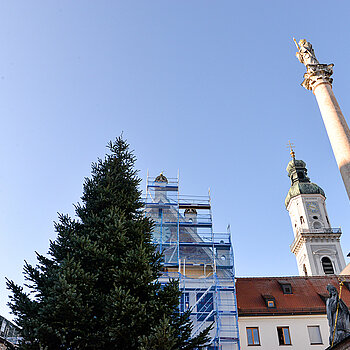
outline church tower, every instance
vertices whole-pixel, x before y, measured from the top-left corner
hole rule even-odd
[[[285,204],[290,216],[294,234],[294,240],[291,246],[291,251],[295,254],[300,276],[313,276],[333,274],[338,274],[345,268],[345,262],[340,243],[341,229],[331,227],[325,204],[325,194],[321,187],[314,183],[312,183],[307,175],[306,163],[301,160],[296,160],[294,152],[291,151],[292,159],[288,164],[286,169],[291,180],[291,186],[285,200]]]

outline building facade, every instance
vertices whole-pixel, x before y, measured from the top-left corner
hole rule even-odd
[[[319,350],[327,348],[329,344],[329,328],[326,314],[327,284],[333,284],[339,291],[339,282],[336,276],[299,277],[279,277],[237,278],[236,283],[241,349],[251,349],[255,347],[260,350],[269,350],[278,349],[288,345],[289,349],[303,350],[310,349]],[[350,305],[350,293],[347,287],[342,288],[342,298],[346,304]]]
[[[312,183],[307,175],[307,169],[304,161],[295,159],[293,151],[292,154],[292,160],[288,163],[287,170],[288,175],[291,181],[291,186],[285,200],[285,204],[290,216],[291,221],[294,234],[294,240],[290,247],[292,251],[295,255],[300,276],[315,276],[335,274],[339,274],[345,267],[345,262],[340,243],[340,238],[342,233],[340,228],[332,228],[325,204],[326,197],[324,192],[321,187],[314,183]]]
[[[11,348],[11,346],[14,346],[19,343],[20,339],[21,339],[19,333],[19,328],[11,322],[5,318],[1,316],[0,317],[0,342],[4,349]]]
[[[166,284],[170,278],[177,278],[182,292],[179,308],[181,313],[191,309],[191,319],[193,323],[193,337],[210,325],[213,324],[207,349],[230,350],[239,348],[238,317],[236,299],[233,253],[229,229],[226,233],[215,233],[213,229],[210,196],[189,196],[179,195],[179,178],[168,178],[161,174],[155,178],[147,177],[147,183],[145,205],[145,212],[155,223],[153,235],[153,242],[164,255],[164,274],[159,278],[160,282]]]

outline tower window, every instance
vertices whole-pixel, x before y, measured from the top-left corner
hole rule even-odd
[[[313,216],[313,219],[318,220],[318,216]]]
[[[316,220],[313,224],[313,227],[316,229],[321,229],[322,227],[321,223],[317,221]]]
[[[307,269],[305,264],[303,264],[303,268],[304,276],[308,276]]]
[[[303,216],[300,216],[300,221],[302,225],[304,222],[305,222]]]
[[[333,265],[331,261],[328,257],[323,257],[321,260],[322,265],[324,273],[327,275],[330,274],[334,274],[334,270]]]

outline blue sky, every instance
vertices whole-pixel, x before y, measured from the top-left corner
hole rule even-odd
[[[183,194],[202,195],[211,189],[215,231],[221,232],[230,222],[235,248],[236,273],[240,276],[277,276],[298,274],[295,259],[289,249],[293,235],[284,200],[289,188],[289,181],[285,169],[290,158],[286,145],[290,139],[296,146],[296,158],[306,161],[311,179],[323,188],[327,196],[327,207],[332,226],[343,228],[342,244],[345,256],[350,249],[349,203],[314,96],[300,86],[305,68],[296,59],[292,37],[305,38],[312,42],[320,63],[335,63],[333,88],[345,116],[350,123],[350,101],[347,97],[350,77],[349,56],[349,4],[345,1],[326,2],[248,1],[66,1],[57,2],[37,1],[3,1],[0,5],[0,103],[1,129],[0,148],[2,163],[0,178],[0,314],[8,316],[5,276],[22,283],[23,260],[35,262],[35,251],[46,253],[50,239],[54,239],[53,221],[57,219],[57,212],[74,214],[72,203],[79,201],[84,177],[89,176],[91,163],[105,154],[107,142],[123,133],[135,151],[140,176],[144,179],[148,170],[154,176],[163,170],[167,176],[174,177],[180,170],[180,189]]]

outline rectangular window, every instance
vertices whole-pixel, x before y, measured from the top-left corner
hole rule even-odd
[[[1,330],[0,331],[2,335],[4,331],[6,326],[6,321],[4,318],[2,321],[1,328]]]
[[[197,301],[200,300],[198,304],[197,305],[197,321],[204,321],[205,319],[208,321],[214,321],[214,313],[212,313],[209,318],[208,316],[213,310],[213,294],[212,292],[208,292],[203,296],[204,293],[197,293],[196,298]]]
[[[310,340],[310,344],[312,345],[317,344],[323,344],[321,335],[320,328],[319,326],[307,326]]]
[[[279,345],[291,345],[291,339],[289,329],[289,327],[277,327],[277,331],[278,335]]]
[[[248,345],[260,345],[259,331],[258,327],[248,327],[246,328],[247,334]]]
[[[275,306],[275,304],[274,300],[268,300],[267,303],[267,307],[272,308],[276,307]]]
[[[182,293],[180,303],[180,308],[181,312],[184,312],[188,310],[190,305],[189,302],[189,293]]]

